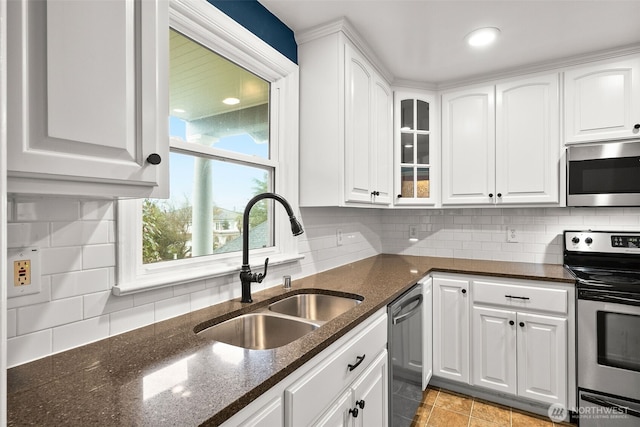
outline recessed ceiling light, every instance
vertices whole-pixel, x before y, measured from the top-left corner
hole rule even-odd
[[[500,29],[493,27],[487,27],[483,28],[480,28],[473,31],[466,36],[465,39],[470,46],[477,47],[482,47],[487,46],[493,43],[497,38],[500,34]]]
[[[185,113],[186,111],[184,109],[176,108],[172,110],[175,112],[178,113]]]
[[[238,98],[234,98],[230,97],[223,100],[222,102],[227,105],[235,105],[240,103],[240,101]]]

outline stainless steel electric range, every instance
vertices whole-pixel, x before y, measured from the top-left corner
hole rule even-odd
[[[564,265],[576,276],[577,296],[577,370],[579,401],[578,414],[580,427],[603,426],[640,426],[640,232],[564,231]]]

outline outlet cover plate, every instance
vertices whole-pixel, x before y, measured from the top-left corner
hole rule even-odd
[[[9,248],[7,251],[7,297],[9,298],[39,293],[41,291],[40,276],[40,253],[38,248],[32,247],[27,248]]]

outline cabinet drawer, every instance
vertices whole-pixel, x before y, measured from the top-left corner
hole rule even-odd
[[[285,403],[288,426],[299,426],[308,425],[326,408],[334,401],[341,391],[357,378],[374,360],[376,355],[385,348],[387,340],[387,316],[385,314],[369,325],[360,333],[292,385],[285,390]],[[357,367],[350,370],[349,365],[354,366],[363,355],[364,357]]]
[[[530,286],[521,286],[477,281],[473,281],[473,300],[474,304],[478,303],[504,306],[519,309],[527,309],[566,314],[568,310],[568,292],[564,289],[554,289]]]

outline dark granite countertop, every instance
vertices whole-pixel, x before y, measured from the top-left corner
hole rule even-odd
[[[435,271],[573,283],[574,279],[561,265],[519,263],[393,255],[380,255],[294,281],[291,290],[285,291],[281,286],[254,293],[254,303],[247,306],[236,299],[19,366],[8,370],[8,425],[119,425],[153,426],[164,425],[219,425],[379,309],[393,300],[426,274]],[[227,318],[261,307],[288,294],[298,293],[303,289],[315,289],[328,292],[347,292],[365,297],[361,304],[288,345],[270,350],[244,350],[197,336],[193,331],[195,326],[215,318]]]

